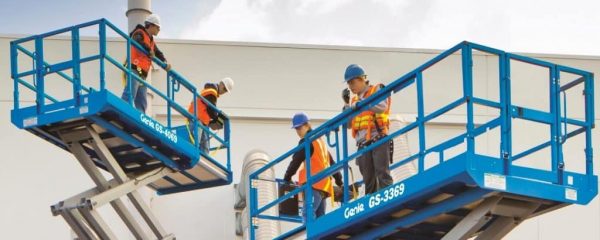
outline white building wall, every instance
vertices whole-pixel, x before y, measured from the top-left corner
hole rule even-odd
[[[219,100],[219,106],[232,115],[232,164],[234,178],[238,181],[244,155],[252,149],[259,148],[276,157],[290,149],[297,143],[297,136],[289,127],[289,118],[297,111],[307,112],[318,124],[338,113],[342,105],[339,92],[346,86],[342,83],[343,71],[349,63],[359,63],[365,67],[370,79],[376,82],[388,83],[437,55],[440,51],[405,49],[362,48],[324,46],[261,44],[169,40],[158,44],[176,70],[198,86],[207,81],[217,81],[227,75],[237,81],[234,91]],[[62,218],[51,216],[48,206],[91,187],[92,183],[73,157],[66,152],[24,131],[19,130],[10,123],[10,110],[12,106],[12,82],[9,69],[9,43],[14,37],[0,37],[0,77],[0,133],[0,147],[2,151],[0,174],[0,187],[3,191],[0,201],[0,227],[3,239],[68,239],[70,233]],[[176,234],[179,239],[234,239],[233,185],[166,196],[148,195],[152,208],[167,230]],[[526,222],[509,235],[506,239],[563,239],[571,236],[580,239],[600,239],[600,204],[597,198],[587,206],[570,206]],[[452,56],[449,60],[425,73],[426,111],[430,111],[458,97],[462,88],[460,84],[460,56]],[[545,108],[540,99],[546,96],[540,82],[545,75],[540,71],[515,64],[513,82],[516,102],[535,107]],[[479,53],[474,60],[475,95],[497,101],[497,59]],[[465,112],[463,107],[436,120],[427,133],[428,146],[461,132]],[[600,66],[600,58],[590,57],[537,55],[546,60],[598,73]],[[409,122],[416,114],[416,97],[414,90],[408,89],[394,98],[393,112],[402,114]],[[530,125],[515,126],[521,134],[514,141],[522,145],[537,143],[548,132],[543,128]],[[69,41],[62,39],[48,40],[49,59],[60,60],[59,56],[70,51]],[[498,134],[477,139],[477,150],[482,153],[498,155]],[[110,209],[105,209],[107,219],[125,239],[133,237],[125,234],[125,227]],[[120,77],[114,69],[108,69],[107,80],[111,89],[120,93]],[[122,42],[110,41],[109,54],[120,60],[124,58]],[[498,113],[489,109],[479,107],[476,111],[476,122],[481,123]],[[48,81],[48,88],[66,97],[70,90],[56,81]],[[154,111],[159,119],[164,119],[164,103],[155,96]],[[88,63],[83,69],[84,75],[97,77],[98,66]],[[89,53],[97,50],[97,41],[85,39],[83,51]],[[574,156],[582,156],[577,142],[565,150]],[[164,90],[165,76],[161,71],[160,77],[153,79],[153,84]],[[415,134],[410,134],[409,141],[412,151],[416,151],[418,144]],[[543,160],[524,160],[523,164],[544,167]],[[568,168],[581,169],[583,158],[579,162],[567,163]],[[600,140],[598,131],[593,131],[596,145]],[[570,108],[569,113],[580,113],[582,109]],[[284,166],[280,166],[276,171],[282,176]],[[89,76],[83,80],[89,82],[97,80]],[[189,97],[182,96],[181,103],[188,101]],[[595,169],[598,174],[598,161],[596,156]],[[596,147],[593,155],[600,156]],[[28,100],[34,95],[23,95]]]

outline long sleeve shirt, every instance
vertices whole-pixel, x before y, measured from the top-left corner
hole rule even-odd
[[[388,101],[387,102],[386,98],[369,109],[370,112],[371,111],[375,113],[381,113],[385,112],[388,107]],[[363,129],[358,131],[355,137],[356,142],[359,143],[366,141],[367,129]],[[357,94],[359,102],[364,100],[366,98],[364,97],[368,90],[369,90],[370,86],[367,86],[363,91]],[[376,136],[378,133],[376,128],[372,128],[374,129],[371,129],[371,136]],[[383,84],[379,84],[373,87],[383,88]],[[348,124],[348,128],[351,128],[350,124]],[[345,106],[344,110],[347,108]]]
[[[206,111],[207,109],[207,113],[210,118],[210,122],[215,121],[218,117],[218,112],[214,111],[216,110],[212,108],[207,106]],[[204,98],[210,102],[213,106],[217,106],[217,96],[215,96],[211,94],[212,95],[203,96]],[[218,94],[218,84],[210,83],[206,83],[204,87],[204,89],[208,89],[211,88],[216,90]]]
[[[136,28],[132,33],[132,39],[142,46],[146,51],[150,52],[150,46],[149,46],[143,41],[143,37],[141,32],[136,32],[137,28],[141,28],[145,31],[146,31],[144,27],[141,25],[137,25]],[[167,61],[163,53],[158,47],[155,43],[154,49],[155,55],[155,56],[162,61],[165,62]],[[149,34],[148,34],[151,40],[153,40],[153,36]]]
[[[290,181],[291,181],[292,176],[295,175],[298,170],[302,164],[305,160],[306,152],[305,153],[305,148],[303,148],[297,152],[293,154],[292,159],[292,160],[288,166],[288,167],[284,176],[284,180],[289,182]],[[341,173],[339,171],[334,174],[333,175],[336,185],[342,185],[343,182]],[[328,150],[328,153],[330,161],[330,166],[334,164],[335,164],[335,162],[332,157]],[[311,143],[310,148],[310,149],[311,154],[314,150],[314,149]],[[304,142],[304,138],[300,139],[299,144],[300,145]]]

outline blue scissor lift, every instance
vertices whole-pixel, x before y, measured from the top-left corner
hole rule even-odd
[[[142,47],[105,19],[101,19],[46,33],[11,41],[11,75],[14,82],[14,108],[11,114],[12,123],[73,154],[97,186],[52,206],[52,213],[63,217],[80,239],[117,239],[95,209],[106,204],[111,205],[136,239],[174,239],[173,235],[163,229],[136,190],[146,185],[161,195],[231,184],[232,178],[230,163],[230,122],[226,115],[199,95],[199,90],[183,77],[173,70],[167,72],[166,93],[154,85],[146,84],[149,90],[167,103],[166,123],[158,121],[136,109],[131,101],[123,101],[120,96],[121,92],[110,92],[107,81],[120,82],[124,73],[126,94],[131,95],[132,81],[143,82],[130,68],[130,46]],[[190,113],[181,104],[191,103],[193,97],[200,98],[223,116],[223,133],[219,134],[200,124],[194,112]],[[67,35],[71,43],[71,53],[65,61],[51,62],[46,56],[56,54],[60,50],[46,51],[52,45],[47,38]],[[200,150],[199,140],[203,130],[219,146],[208,150],[222,150],[226,152],[223,159],[215,159],[207,152]],[[91,55],[82,49],[80,31],[96,30],[98,34],[98,44]],[[108,54],[107,31],[113,31],[122,45],[119,55],[124,55],[125,63]],[[121,199],[124,195],[128,197],[147,224],[154,236],[150,237],[136,220]],[[93,76],[82,74],[84,64],[98,64]],[[54,96],[48,92],[56,92],[58,84],[69,85],[65,94]],[[181,126],[172,126],[176,113],[189,123]],[[107,67],[112,67],[113,75],[118,79],[107,79]],[[32,95],[36,103],[27,107],[27,94]],[[167,65],[154,57],[153,62],[162,68]],[[114,179],[106,179],[100,170],[108,171]],[[176,99],[177,94],[181,97],[182,89],[187,90],[187,98]],[[92,82],[88,87],[83,82]],[[29,60],[32,66],[28,69]]]
[[[250,237],[254,240],[261,221],[282,221],[294,225],[276,239],[304,237],[310,239],[465,239],[473,237],[477,239],[500,239],[524,220],[572,204],[588,204],[597,194],[598,179],[593,172],[591,132],[594,125],[593,73],[515,54],[468,42],[462,42],[393,82],[358,104],[356,110],[347,110],[310,132],[303,144],[285,153],[251,175],[250,208]],[[365,152],[389,140],[414,130],[419,138],[419,152],[391,165],[392,170],[414,161],[418,162],[418,173],[375,193],[350,200],[348,180],[349,163]],[[416,88],[417,116],[416,120],[366,148],[350,153],[346,125],[352,117],[388,97],[401,93],[411,86]],[[326,138],[337,157],[337,163],[312,177],[307,171],[307,183],[265,204],[258,205],[258,181],[275,181],[261,177],[263,172],[286,159],[304,147],[309,160],[309,144],[317,138]],[[268,210],[301,193],[308,199],[312,199],[312,192],[306,187],[340,170],[344,175],[343,200],[340,206],[317,218],[310,216],[305,220],[301,217],[280,214],[268,215]],[[462,86],[460,97],[427,114],[424,105],[424,86],[427,79],[423,73],[448,58],[458,59],[462,66],[460,70]],[[512,104],[511,67],[517,63],[542,69],[549,75],[542,87],[549,88],[548,95],[539,96],[539,101],[549,101],[549,109],[541,110]],[[473,55],[475,51],[498,59],[498,102],[474,95]],[[426,124],[434,119],[459,107],[466,108],[465,131],[434,146],[426,146]],[[549,127],[549,137],[540,144],[520,152],[513,151],[514,130],[513,125],[517,119]],[[476,151],[474,139],[494,130],[499,131],[500,153],[496,156],[487,156]],[[583,116],[571,117],[567,112],[567,93],[583,90]],[[515,162],[540,151],[550,149],[549,158],[534,160],[550,162],[548,169],[521,166]],[[563,145],[579,134],[584,136],[581,147],[585,152],[585,157],[575,157],[563,154]],[[475,123],[474,108],[480,106],[498,110],[499,114],[481,123]],[[565,164],[574,164],[578,161],[585,164],[585,170],[578,172],[566,171]],[[439,156],[439,164],[425,168],[425,158],[431,154]],[[449,150],[461,144],[467,145],[461,152],[453,157],[445,158]],[[311,213],[313,208],[311,201],[304,201],[302,208]],[[306,161],[306,167],[310,169],[310,161]]]

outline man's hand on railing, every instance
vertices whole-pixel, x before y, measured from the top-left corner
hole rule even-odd
[[[282,179],[281,180],[281,184],[286,185],[295,185],[297,184],[293,182],[290,176],[286,176]]]
[[[171,68],[171,64],[167,63],[165,69],[165,71],[169,71]]]
[[[282,183],[282,185],[293,186],[298,186],[298,184],[290,180],[284,180]]]
[[[223,115],[219,114],[218,113],[218,117],[210,121],[210,122],[208,126],[213,130],[218,130],[223,129],[224,125],[224,120],[220,117]]]

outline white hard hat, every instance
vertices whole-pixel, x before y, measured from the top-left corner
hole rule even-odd
[[[234,86],[234,82],[231,78],[227,77],[225,79],[224,77],[221,81],[225,87],[227,91],[227,92],[231,92]]]
[[[160,17],[156,14],[152,14],[150,15],[146,18],[145,22],[153,24],[159,27],[161,26],[160,23]]]

